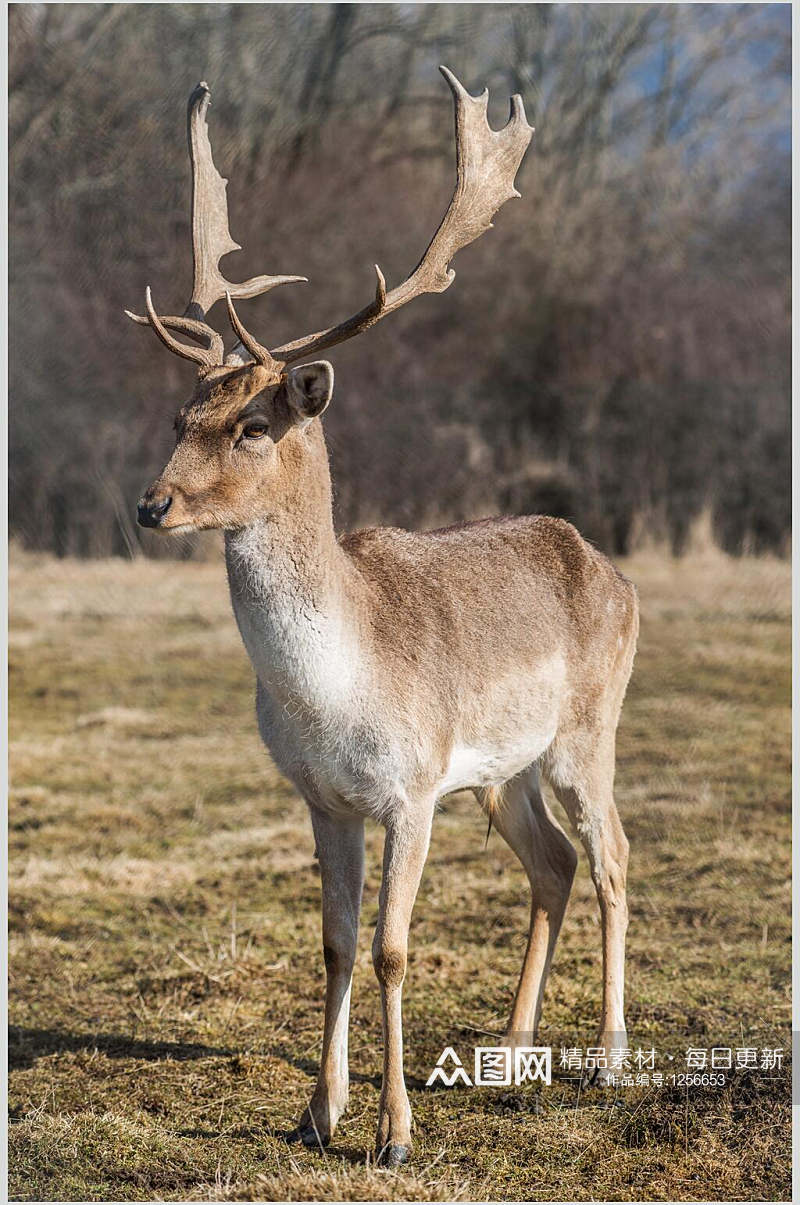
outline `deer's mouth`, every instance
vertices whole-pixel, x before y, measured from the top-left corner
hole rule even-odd
[[[164,524],[161,529],[166,534],[182,534],[194,532],[207,529],[204,525],[186,521],[172,524]]]

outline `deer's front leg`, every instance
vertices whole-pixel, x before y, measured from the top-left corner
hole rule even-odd
[[[402,1006],[402,986],[406,969],[409,924],[428,849],[434,805],[433,800],[427,807],[411,814],[405,811],[387,823],[378,921],[373,944],[373,963],[381,988],[384,1049],[383,1077],[376,1145],[377,1160],[385,1166],[395,1167],[408,1159],[411,1148],[411,1114],[403,1073]]]
[[[323,948],[326,971],[326,992],[323,1046],[318,1080],[310,1102],[292,1136],[309,1146],[325,1145],[333,1134],[337,1123],[347,1104],[349,1088],[348,1057],[348,1030],[352,973],[355,959],[364,867],[364,820],[333,817],[311,806],[312,823],[321,872]]]

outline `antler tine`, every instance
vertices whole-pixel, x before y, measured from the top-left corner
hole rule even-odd
[[[210,307],[228,293],[237,298],[251,298],[282,284],[308,281],[303,276],[257,276],[238,284],[227,281],[219,269],[219,260],[229,252],[242,249],[230,236],[226,190],[227,184],[214,165],[207,123],[207,113],[211,98],[210,87],[202,80],[192,92],[188,104],[188,138],[192,172],[192,236],[194,267],[192,299],[184,312],[186,316],[203,320]]]
[[[512,96],[509,120],[502,130],[492,131],[487,121],[488,88],[479,97],[472,97],[447,67],[439,67],[454,97],[457,162],[457,178],[454,193],[444,217],[419,263],[407,279],[387,294],[380,268],[375,300],[343,323],[273,349],[271,355],[290,363],[357,335],[416,296],[430,292],[443,292],[452,282],[456,273],[449,265],[456,252],[473,241],[492,225],[492,217],[507,200],[520,195],[514,186],[514,179],[534,131],[527,123],[521,96]]]
[[[164,327],[184,334],[202,344],[215,355],[224,356],[224,344],[222,336],[204,322],[186,317],[173,315],[167,316],[161,315],[158,319]],[[142,316],[125,309],[125,314],[137,324],[151,326],[150,318],[146,315]]]
[[[193,361],[204,367],[211,367],[222,363],[224,352],[222,337],[208,328],[209,333],[213,336],[213,345],[206,349],[187,345],[172,337],[157,314],[153,305],[150,287],[147,286],[145,296],[148,321],[155,331],[159,338],[169,350],[188,360]],[[126,311],[135,321],[139,321],[138,317]]]
[[[274,360],[269,351],[258,342],[244,327],[235,310],[229,290],[226,297],[229,319],[235,333],[244,347],[253,357],[256,362],[261,364],[265,367],[277,370],[282,366],[278,361]]]

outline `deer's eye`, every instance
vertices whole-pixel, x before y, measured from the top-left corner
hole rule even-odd
[[[250,424],[243,429],[242,435],[244,439],[256,440],[261,438],[268,434],[268,427],[264,424]]]

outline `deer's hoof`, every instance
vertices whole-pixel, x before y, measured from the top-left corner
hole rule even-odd
[[[390,1169],[398,1167],[405,1163],[409,1160],[411,1153],[411,1147],[402,1144],[394,1143],[389,1143],[377,1153],[377,1164],[382,1167]]]
[[[299,1125],[288,1134],[287,1141],[292,1143],[296,1142],[300,1142],[308,1148],[315,1149],[320,1149],[326,1147],[330,1141],[330,1135],[320,1132],[312,1125],[307,1124],[305,1125]]]

